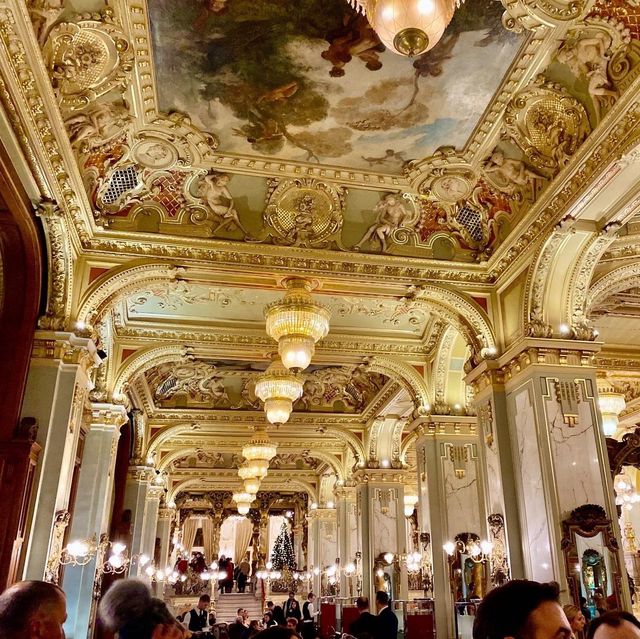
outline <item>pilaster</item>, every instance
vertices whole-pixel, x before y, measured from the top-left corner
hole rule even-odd
[[[147,496],[150,487],[149,482],[155,474],[152,467],[144,466],[134,466],[129,468],[124,501],[124,510],[129,511],[131,524],[130,541],[130,551],[131,561],[129,572],[130,576],[137,576],[139,571],[138,557],[143,554],[143,534],[144,522],[146,514]]]
[[[25,558],[24,579],[44,579],[57,514],[70,511],[70,498],[78,445],[83,427],[83,413],[89,388],[89,375],[91,368],[100,364],[95,345],[90,339],[79,337],[72,333],[37,331],[22,410],[23,418],[34,418],[39,425],[36,442],[43,448],[34,477],[35,493],[33,519]],[[57,571],[48,578],[57,579]]]
[[[328,567],[335,565],[336,560],[339,556],[337,521],[337,511],[333,508],[317,508],[309,512],[309,544],[310,564],[319,569],[321,573],[314,575],[313,584],[314,591],[320,594],[328,594],[326,586],[326,578],[323,573]]]
[[[357,491],[355,486],[342,486],[335,489],[338,541],[338,555],[341,559],[342,564],[341,581],[341,592],[345,596],[357,596],[357,578],[355,574],[351,576],[347,575],[344,570],[346,566],[352,563],[356,565],[360,564],[359,558],[361,554],[357,512]]]
[[[117,445],[120,434],[120,427],[128,420],[124,406],[93,403],[91,407],[91,424],[85,440],[84,450],[78,483],[74,516],[70,527],[69,540],[94,538],[98,540],[108,533]],[[67,598],[68,621],[65,625],[65,633],[67,637],[84,639],[88,634],[95,609],[94,584],[101,579],[100,566],[96,566],[96,556],[86,566],[68,566],[65,571],[64,587]]]
[[[394,469],[363,469],[355,472],[353,478],[357,485],[357,509],[361,527],[363,594],[374,600],[376,590],[380,589],[382,584],[378,571],[387,564],[382,557],[387,553],[392,553],[396,558],[392,564],[390,580],[392,588],[391,596],[396,599],[406,599],[408,594],[408,580],[405,563],[397,560],[397,555],[406,555],[406,521],[404,515],[404,486],[407,472]]]
[[[507,460],[506,475],[503,471],[505,502],[509,502],[507,483],[509,469],[508,454],[509,448],[521,536],[524,577],[542,581],[554,580],[564,585],[568,583],[569,571],[563,549],[562,522],[570,517],[573,510],[586,504],[595,504],[603,508],[612,525],[618,544],[622,547],[614,500],[614,495],[598,406],[595,360],[600,344],[574,340],[524,338],[517,343],[491,366],[485,361],[467,376],[467,383],[472,383],[480,402],[488,397],[497,398],[504,388],[506,417],[504,424],[496,423],[500,461]],[[626,607],[630,605],[627,579],[619,579],[622,602]],[[622,568],[624,561],[621,550],[613,558]],[[512,548],[513,538],[511,529],[508,534]],[[508,526],[511,518],[506,510]]]

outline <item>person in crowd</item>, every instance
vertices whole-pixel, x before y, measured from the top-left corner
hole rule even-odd
[[[40,581],[24,581],[12,585],[0,595],[0,639],[64,639],[63,625],[67,618],[66,605],[66,598],[64,592],[56,585]]]
[[[586,624],[586,620],[580,608],[572,604],[563,606],[563,610],[571,627],[574,639],[583,631]]]
[[[228,561],[224,555],[222,555],[219,560],[218,564],[218,568],[220,572],[227,573],[227,565]],[[224,594],[225,587],[226,577],[223,579],[219,579],[218,586],[220,594]]]
[[[249,626],[248,616],[248,611],[241,607],[237,609],[237,620],[245,626],[245,628]]]
[[[182,621],[183,625],[192,632],[201,632],[206,627],[210,625],[209,620],[208,609],[210,605],[210,597],[208,594],[204,594],[199,597],[199,600],[197,606],[186,613]]]
[[[316,635],[315,630],[315,623],[318,612],[314,608],[315,596],[313,592],[308,592],[307,601],[303,604],[302,611],[302,625],[301,632],[303,639],[315,639]]]
[[[282,607],[278,605],[274,605],[273,601],[267,601],[267,608],[272,614],[274,620],[276,624],[284,626],[286,622],[285,614]]]
[[[166,605],[162,600],[152,597],[150,589],[144,582],[134,579],[125,579],[116,582],[107,590],[98,607],[98,617],[108,631],[115,634],[118,639],[184,639],[186,632],[184,628],[169,611]]]
[[[589,610],[587,599],[581,595],[580,600],[580,605],[581,611],[587,623],[591,620],[592,617],[590,609]]]
[[[226,572],[226,576],[224,590],[226,593],[230,593],[233,589],[234,577],[234,571],[235,567],[233,562],[230,558],[227,559],[225,568]]]
[[[274,620],[272,611],[270,610],[266,610],[263,615],[263,620],[262,618],[264,628],[268,628],[277,625],[277,622]]]
[[[593,596],[594,604],[596,608],[598,615],[604,615],[607,611],[607,602],[602,590],[598,588],[594,590]]]
[[[243,622],[242,616],[237,616],[235,621],[228,625],[228,635],[229,639],[243,639],[243,635],[247,628]]]
[[[390,607],[390,601],[388,593],[384,591],[377,591],[376,596],[377,619],[375,639],[396,639],[398,631],[398,618]]]
[[[295,607],[298,608],[298,614],[300,614],[299,608],[299,604],[295,598],[295,593],[291,591],[288,595],[288,599],[284,602],[283,607],[283,613],[285,618],[292,616],[296,616],[291,614],[291,609],[295,601]]]
[[[216,610],[212,608],[209,612],[209,626],[214,626],[217,622],[217,617]]]
[[[527,637],[531,639],[570,639],[572,630],[564,612],[558,602],[559,594],[559,587],[557,583],[541,583],[525,580],[514,580],[489,592],[477,609],[473,630],[473,639],[499,639],[519,637]]]
[[[247,629],[244,636],[244,639],[251,639],[257,635],[262,629],[261,625],[260,620],[251,620]]]
[[[246,588],[246,584],[251,570],[251,567],[248,560],[248,556],[245,556],[238,566],[238,575],[237,580],[238,592],[244,593]]]
[[[287,617],[286,622],[286,627],[292,629],[297,632],[298,623],[298,619],[294,617]]]
[[[290,639],[298,637],[296,631],[290,628],[283,626],[275,626],[263,630],[256,635],[256,639]]]
[[[356,605],[360,616],[350,624],[349,633],[359,639],[373,639],[376,633],[376,617],[370,613],[369,597],[357,597]]]
[[[628,612],[619,610],[615,610],[604,614],[591,621],[588,628],[587,639],[640,639],[640,623],[634,615]]]
[[[299,622],[302,618],[302,614],[301,609],[297,600],[293,598],[293,600],[288,601],[289,605],[288,612],[284,611],[287,618],[291,617],[296,618]]]

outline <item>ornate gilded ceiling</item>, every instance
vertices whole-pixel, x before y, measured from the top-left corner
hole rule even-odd
[[[135,409],[136,459],[169,473],[172,494],[232,489],[237,476],[233,458],[264,416],[252,393],[252,377],[266,367],[276,346],[264,332],[263,307],[283,295],[282,278],[296,274],[314,280],[316,298],[332,311],[330,335],[320,343],[290,423],[272,434],[279,447],[267,487],[306,491],[317,500],[330,478],[348,481],[353,468],[378,468],[385,459],[397,473],[414,465],[412,419],[435,414],[442,434],[468,434],[476,429],[464,373],[488,360],[505,358],[517,340],[547,338],[606,341],[598,366],[615,371],[615,382],[633,389],[640,362],[629,347],[640,347],[637,325],[640,185],[640,9],[634,0],[466,0],[439,46],[413,61],[382,51],[374,33],[341,0],[189,2],[162,0],[0,0],[0,60],[3,137],[43,222],[49,256],[49,287],[42,331],[75,331],[94,338],[109,357],[94,374],[93,401],[123,403]]]

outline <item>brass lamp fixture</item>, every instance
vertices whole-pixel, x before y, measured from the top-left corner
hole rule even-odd
[[[246,461],[245,466],[251,470],[246,473],[251,473],[251,476],[262,480],[267,474],[270,461],[276,456],[277,452],[276,445],[272,443],[268,435],[265,430],[257,430],[249,442],[243,446],[242,454]]]
[[[313,285],[308,280],[297,278],[291,278],[284,281],[287,291],[284,298],[270,304],[265,308],[266,330],[269,336],[278,342],[278,351],[286,368],[300,371],[308,367],[315,351],[315,344],[327,335],[329,330],[330,311],[324,306],[315,302],[310,293]]]
[[[269,366],[265,372],[257,376],[255,387],[255,395],[264,402],[264,408],[267,419],[271,424],[282,424],[287,422],[293,409],[293,403],[303,395],[303,382],[299,376],[289,371],[277,357]]]
[[[456,10],[465,0],[348,0],[352,7],[367,17],[370,24],[386,47],[398,54],[411,57],[421,54],[433,48],[441,38]]]

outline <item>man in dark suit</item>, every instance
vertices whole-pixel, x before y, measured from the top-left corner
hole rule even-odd
[[[368,597],[358,597],[356,601],[356,606],[359,612],[359,617],[350,624],[349,633],[359,639],[373,639],[376,634],[377,626],[377,622],[376,617],[369,612],[369,602]]]
[[[375,639],[397,639],[398,627],[398,619],[390,607],[389,595],[383,591],[378,591],[376,594],[377,623]]]

